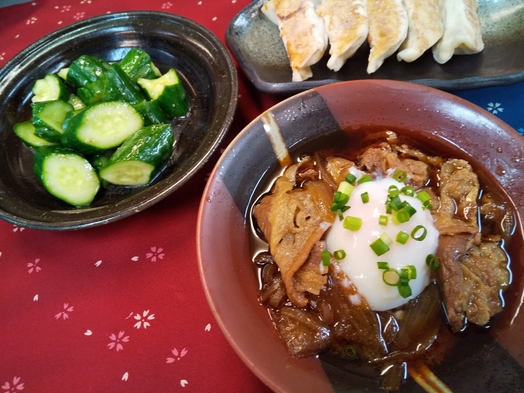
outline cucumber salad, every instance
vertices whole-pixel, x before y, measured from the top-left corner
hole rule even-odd
[[[165,74],[161,73],[152,61],[150,55],[141,49],[132,48],[119,62],[111,64],[96,56],[83,55],[55,74],[48,74],[33,84],[31,101],[32,119],[14,124],[13,131],[34,153],[34,173],[49,193],[69,204],[77,207],[89,205],[102,187],[111,184],[125,186],[141,186],[149,184],[157,170],[165,164],[173,152],[174,137],[170,121],[176,117],[186,115],[189,109],[187,95],[175,69],[169,69]]]

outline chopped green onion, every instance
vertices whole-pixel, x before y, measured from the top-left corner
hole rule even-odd
[[[399,231],[399,232],[396,237],[396,241],[401,244],[406,244],[409,238],[409,234],[403,231]]]
[[[386,245],[390,246],[393,242],[389,236],[388,237],[387,233],[383,232],[380,236],[380,238]]]
[[[364,174],[359,180],[358,178],[357,184],[363,184],[363,183],[372,181],[372,179],[369,174]]]
[[[344,181],[342,181],[339,185],[337,191],[338,191],[347,195],[348,197],[351,196],[354,186],[348,182]]]
[[[369,202],[369,196],[368,192],[365,192],[361,194],[361,199],[364,204]]]
[[[343,223],[343,227],[346,229],[353,231],[357,231],[361,228],[362,224],[362,219],[358,217],[350,216],[346,216]]]
[[[438,258],[434,255],[433,254],[429,254],[426,258],[426,263],[430,269],[431,270],[436,270],[439,266],[439,262]]]
[[[418,211],[406,201],[404,201],[403,204],[403,210],[407,211],[411,218],[414,214]]]
[[[400,277],[399,273],[394,269],[389,269],[384,271],[382,276],[384,283],[385,283],[390,286],[397,286],[399,285]]]
[[[340,260],[344,259],[346,256],[346,252],[342,249],[335,251],[333,255],[335,259]]]
[[[400,277],[399,281],[399,285],[408,285],[409,283],[409,273],[407,268],[401,268],[400,271],[399,275]]]
[[[425,203],[424,204],[424,209],[431,210],[433,209],[433,205],[431,203],[427,202]]]
[[[388,189],[388,195],[392,197],[395,197],[399,195],[399,190],[397,186],[395,185],[390,185]]]
[[[422,190],[417,193],[416,198],[420,200],[422,203],[423,204],[427,204],[425,203],[431,200],[431,197],[429,193],[424,190]]]
[[[389,251],[389,246],[380,238],[378,238],[370,244],[370,246],[377,256],[380,256]]]
[[[406,196],[414,196],[415,192],[415,190],[413,186],[404,186],[400,191],[400,193]]]
[[[379,269],[387,269],[385,270],[389,269],[389,266],[388,262],[377,262],[377,265]]]
[[[400,210],[403,206],[403,202],[399,197],[397,194],[397,196],[393,196],[389,198],[388,197],[387,206],[389,206],[392,210],[396,211]]]
[[[409,280],[416,279],[417,275],[416,267],[413,265],[407,265],[405,269],[407,270],[408,274],[408,278]]]
[[[379,225],[383,226],[387,226],[388,222],[388,217],[384,215],[380,215],[379,218]]]
[[[398,181],[398,182],[403,183],[407,180],[407,172],[402,170],[396,170],[393,174],[392,178]]]
[[[347,359],[350,360],[354,360],[359,358],[358,353],[356,347],[352,345],[347,345],[343,348],[342,352],[342,356]]]
[[[323,250],[321,254],[322,265],[325,266],[330,266],[330,255],[328,251],[327,250]]]
[[[425,238],[427,234],[427,229],[422,225],[417,225],[413,230],[411,233],[411,237],[415,240],[419,241],[423,241]]]
[[[346,181],[351,184],[355,182],[357,178],[356,177],[356,176],[350,173],[345,177],[345,179]]]
[[[395,213],[394,217],[394,222],[398,224],[400,223],[404,223],[409,221],[411,217],[408,211],[407,211],[403,208],[396,212]]]
[[[409,285],[399,285],[398,288],[399,294],[404,298],[406,298],[412,295],[412,291]]]

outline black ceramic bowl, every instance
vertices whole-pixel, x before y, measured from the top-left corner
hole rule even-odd
[[[0,70],[0,217],[9,222],[23,226],[42,229],[65,230],[99,225],[134,214],[157,202],[178,188],[201,168],[216,148],[229,128],[237,105],[238,86],[236,70],[227,49],[215,35],[200,25],[183,17],[161,12],[138,11],[109,14],[84,20],[61,29],[39,40],[18,54]],[[190,112],[187,117],[173,125],[176,130],[181,132],[180,140],[175,148],[176,160],[161,172],[151,185],[143,187],[110,187],[101,191],[89,207],[74,208],[48,194],[33,174],[32,152],[18,138],[11,129],[15,123],[31,119],[30,99],[34,81],[67,66],[82,54],[94,55],[111,62],[120,60],[131,47],[145,49],[162,72],[175,67],[183,82],[190,100]]]

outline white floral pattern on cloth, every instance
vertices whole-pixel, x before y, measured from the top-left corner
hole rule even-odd
[[[160,247],[153,246],[152,248],[151,246],[151,252],[146,253],[146,258],[151,260],[151,262],[156,262],[157,260],[161,260],[163,259],[165,254],[163,253],[164,249]]]
[[[56,314],[55,317],[57,320],[61,318],[64,320],[68,319],[69,317],[69,313],[73,312],[74,311],[74,307],[69,305],[69,303],[64,303],[63,306],[63,310]]]
[[[124,349],[123,344],[121,343],[125,343],[129,342],[130,336],[125,336],[125,331],[119,331],[118,335],[113,333],[108,338],[112,341],[111,342],[107,344],[107,345],[110,350],[114,348],[115,348],[117,352],[118,352]]]
[[[492,103],[494,102],[489,102],[487,106],[487,110],[492,113],[496,115],[504,111],[504,108],[501,106],[502,104],[498,102]]]
[[[38,258],[36,258],[34,262],[29,262],[27,265],[28,269],[28,273],[30,274],[34,272],[37,273],[41,271],[42,269],[39,265],[40,259]]]
[[[6,382],[0,387],[3,389],[3,393],[7,393],[20,392],[20,391],[24,390],[24,383],[20,383],[21,377],[15,376],[14,375],[12,382]]]
[[[134,325],[135,328],[139,329],[142,327],[145,329],[150,326],[150,321],[156,318],[154,314],[149,314],[149,310],[145,310],[142,314],[138,314],[134,315],[134,319],[138,321]]]
[[[166,358],[166,363],[173,363],[173,362],[181,360],[188,352],[189,351],[185,348],[184,348],[180,351],[177,350],[177,348],[175,348],[170,352],[174,355],[173,356],[172,358],[171,356]]]

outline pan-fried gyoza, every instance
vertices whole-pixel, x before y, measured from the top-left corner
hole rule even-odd
[[[292,71],[292,81],[303,81],[313,76],[311,66],[319,62],[328,48],[330,56],[326,66],[333,71],[339,71],[344,65],[367,40],[369,47],[367,72],[371,74],[377,71],[386,59],[396,53],[398,61],[413,62],[431,48],[435,61],[443,65],[455,54],[476,54],[484,49],[477,0],[296,0],[268,0],[261,9],[271,22],[277,25],[286,50]]]

